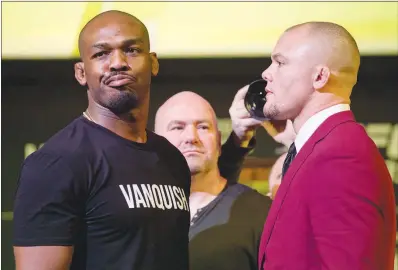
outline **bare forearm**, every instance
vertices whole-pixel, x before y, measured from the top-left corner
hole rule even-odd
[[[34,246],[32,247],[14,247],[14,251],[16,263],[16,270],[65,270],[69,269],[72,257],[73,251],[73,247],[61,246]]]

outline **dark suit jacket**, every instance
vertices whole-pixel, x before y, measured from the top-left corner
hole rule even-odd
[[[338,113],[328,118],[315,132],[304,145],[291,164],[283,179],[266,221],[259,250],[259,268],[267,270],[308,270],[317,269],[340,270],[392,270],[394,262],[396,225],[395,214],[395,201],[392,180],[381,154],[362,126],[356,122],[351,111]]]

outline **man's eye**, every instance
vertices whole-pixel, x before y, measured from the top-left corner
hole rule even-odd
[[[141,50],[137,48],[131,47],[133,48],[128,48],[127,51],[129,53],[136,54],[140,52]]]
[[[173,128],[172,126],[170,130],[181,130],[184,128],[181,126],[173,126]]]
[[[202,125],[203,126],[199,126],[198,128],[203,130],[207,130],[210,128],[208,126]]]
[[[103,56],[107,54],[107,52],[105,51],[100,51],[102,52],[95,53],[92,58],[98,58]]]

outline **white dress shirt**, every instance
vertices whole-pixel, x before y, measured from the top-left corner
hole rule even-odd
[[[294,143],[296,148],[297,154],[303,146],[313,134],[316,130],[326,119],[335,114],[343,111],[347,111],[350,110],[350,106],[347,104],[338,104],[323,110],[317,113],[308,119],[303,125],[299,131],[297,135]]]

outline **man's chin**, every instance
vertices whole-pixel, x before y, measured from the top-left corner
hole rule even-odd
[[[138,107],[139,103],[138,97],[135,93],[127,92],[120,92],[108,99],[108,106],[107,106],[113,113],[118,114],[122,114],[127,113],[133,109]]]
[[[202,166],[200,166],[200,165],[196,163],[197,164],[193,164],[189,162],[188,161],[188,165],[191,173],[191,176],[198,174],[202,172]]]

